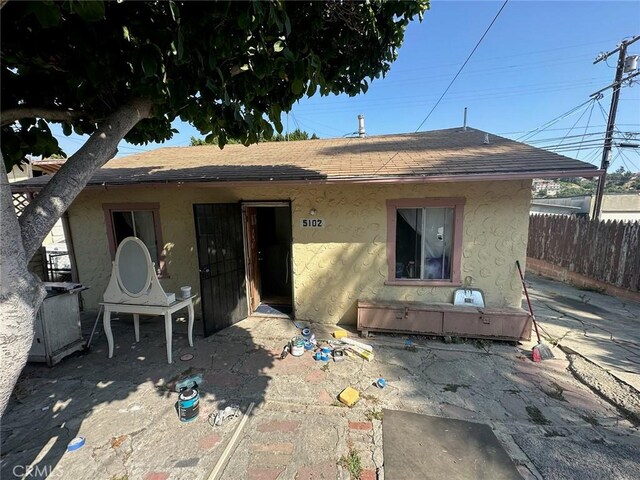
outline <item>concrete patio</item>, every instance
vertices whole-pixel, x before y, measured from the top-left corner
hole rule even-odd
[[[446,344],[439,339],[413,338],[415,348],[406,349],[404,336],[380,335],[367,339],[376,353],[372,362],[352,357],[341,363],[315,362],[308,351],[303,357],[279,359],[283,346],[298,331],[291,321],[269,318],[250,318],[206,339],[197,335],[194,348],[188,347],[185,323],[174,325],[174,364],[167,364],[162,323],[154,318],[141,319],[141,343],[135,344],[132,320],[124,316],[113,324],[116,347],[114,359],[107,359],[105,335],[98,335],[89,351],[69,357],[52,369],[38,365],[26,366],[2,423],[2,478],[145,479],[207,479],[241,420],[232,418],[220,427],[209,426],[208,415],[227,405],[257,403],[223,472],[222,479],[346,479],[350,476],[339,460],[353,450],[362,460],[362,479],[384,478],[382,439],[382,408],[488,423],[524,478],[640,479],[640,436],[637,428],[620,411],[575,378],[568,370],[569,360],[557,347],[555,359],[539,363],[530,362],[530,346],[474,341]],[[175,408],[177,394],[172,391],[172,382],[190,373],[203,373],[200,415],[194,423],[180,423]],[[546,284],[532,277],[531,287],[544,328],[550,331],[553,318],[542,311],[541,291]],[[362,399],[352,408],[343,407],[335,398],[347,385],[359,389]],[[85,447],[67,453],[66,444],[76,436],[86,437]],[[333,327],[310,325],[318,339],[328,338]],[[640,316],[640,306],[627,304],[631,322]],[[617,351],[610,350],[611,362],[626,371],[636,367],[616,362]],[[382,390],[370,385],[381,376],[389,385]],[[195,355],[191,361],[179,360],[185,352]],[[573,350],[580,351],[580,338],[576,335]],[[87,315],[89,330],[95,315]]]

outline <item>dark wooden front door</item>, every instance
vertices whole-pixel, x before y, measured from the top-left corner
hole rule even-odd
[[[201,290],[201,301],[204,330],[204,335],[208,336],[241,320],[248,316],[248,309],[246,291],[241,204],[198,204],[194,206]]]

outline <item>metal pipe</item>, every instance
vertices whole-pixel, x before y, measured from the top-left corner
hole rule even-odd
[[[358,133],[359,137],[363,137],[366,135],[364,119],[364,115],[360,114],[358,116]]]

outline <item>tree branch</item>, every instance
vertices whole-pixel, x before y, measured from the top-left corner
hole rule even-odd
[[[13,123],[19,120],[29,118],[41,118],[52,121],[58,121],[71,120],[80,116],[82,112],[67,110],[62,110],[42,108],[35,107],[31,108],[27,107],[19,107],[0,112],[0,126],[5,126]]]
[[[94,172],[114,156],[120,141],[140,120],[150,117],[152,105],[151,100],[137,100],[129,104],[121,107],[110,115],[89,138],[83,146],[67,160],[24,211],[19,220],[23,243],[27,258],[31,258],[44,239],[56,222],[86,185]]]

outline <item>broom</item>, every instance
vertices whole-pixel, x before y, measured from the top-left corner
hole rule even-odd
[[[539,343],[532,348],[532,360],[535,362],[555,358],[550,348],[542,342],[538,329],[537,322],[532,307],[525,282],[522,270],[517,259],[516,263],[524,290],[528,305],[529,310],[533,323],[538,342]]]

